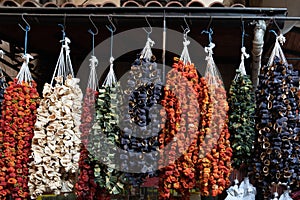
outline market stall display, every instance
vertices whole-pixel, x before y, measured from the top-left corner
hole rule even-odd
[[[72,192],[76,181],[78,170],[78,164],[80,156],[81,141],[80,126],[82,97],[83,98],[82,92],[78,84],[80,80],[74,77],[70,56],[70,50],[69,46],[70,40],[64,35],[62,42],[61,50],[51,83],[45,83],[43,90],[43,98],[37,111],[37,122],[35,123],[34,134],[32,141],[32,161],[29,168],[29,181],[28,185],[30,192],[31,198],[35,199],[41,195],[47,193],[58,195],[62,193],[68,193]]]
[[[272,193],[271,188],[271,184],[284,184],[288,186],[293,190],[299,188],[299,151],[300,147],[299,140],[299,113],[297,112],[299,99],[297,95],[299,84],[298,72],[293,70],[292,66],[288,64],[280,46],[286,39],[280,34],[276,39],[275,45],[267,65],[263,66],[259,78],[259,85],[256,92],[256,100],[257,107],[256,114],[257,118],[256,125],[256,130],[258,134],[253,154],[253,174],[257,182],[257,187],[262,190],[264,199],[270,198]]]

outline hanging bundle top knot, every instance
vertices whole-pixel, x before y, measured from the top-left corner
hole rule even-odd
[[[90,64],[90,66],[89,64],[91,70],[90,71],[88,82],[88,86],[86,87],[93,89],[95,91],[97,90],[98,80],[97,74],[96,72],[96,68],[98,65],[98,59],[94,56],[92,55],[90,59],[89,58]],[[94,99],[94,96],[92,96],[92,99]]]
[[[245,57],[246,59],[250,57],[250,56],[247,52],[246,54],[246,49],[247,48],[243,47],[241,49],[242,57],[243,61]]]
[[[147,59],[145,60],[150,61],[153,54],[152,53],[151,46],[152,48],[155,43],[152,39],[148,37],[147,41],[143,50],[142,50],[140,58],[143,59]]]
[[[274,30],[269,31],[273,33],[274,33],[276,37],[276,39],[274,47],[269,59],[268,64],[269,67],[274,61],[275,57],[278,57],[283,63],[287,64],[287,61],[281,48],[280,44],[283,45],[285,43],[286,39],[282,34],[278,35]]]
[[[110,60],[110,64],[112,65],[114,61],[114,59],[111,55]],[[112,67],[112,66],[111,65],[111,67]]]
[[[213,53],[213,49],[215,46],[215,44],[213,43],[209,43],[209,46],[208,47],[204,47],[206,48],[204,49],[206,53],[210,54],[207,56],[212,57]]]
[[[34,57],[29,54],[24,54],[23,53],[22,58],[24,61],[24,63],[25,61],[28,66],[30,59],[34,59],[32,58]]]
[[[286,38],[282,35],[284,34],[279,34],[281,35],[277,36],[277,41],[282,45],[286,42]]]
[[[70,39],[68,37],[64,37],[66,38],[61,42],[64,42],[63,47],[68,55],[69,53],[70,55],[70,50],[69,43],[71,43]]]
[[[22,84],[22,82],[28,82],[28,83],[34,79],[32,77],[28,66],[30,59],[34,59],[33,58],[30,54],[23,54],[22,57],[23,61],[24,60],[20,70],[16,78],[18,79],[18,84]]]
[[[190,41],[185,38],[184,39],[183,44],[184,46],[180,59],[181,60],[183,61],[184,65],[191,64],[191,61],[190,56],[188,51],[188,47],[187,47],[190,43]]]
[[[94,69],[98,66],[98,59],[94,56],[92,55],[90,59],[89,58],[90,63],[90,67]]]

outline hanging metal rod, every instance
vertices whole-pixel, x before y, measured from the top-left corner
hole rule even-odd
[[[86,17],[88,18],[91,13],[96,17],[103,17],[107,18],[107,15],[110,15],[114,18],[144,18],[145,16],[149,16],[149,18],[164,18],[164,16],[167,18],[184,18],[209,19],[211,18],[220,20],[227,19],[236,19],[240,20],[242,16],[244,20],[250,20],[254,19],[259,20],[266,20],[275,18],[277,20],[291,20],[296,21],[300,20],[300,17],[286,17],[287,12],[286,8],[214,8],[179,7],[165,7],[157,8],[145,7],[141,8],[127,7],[118,7],[114,8],[110,7],[101,7],[92,8],[94,7],[82,8],[81,7],[75,8],[47,8],[35,7],[37,8],[29,7],[18,7],[14,8],[0,7],[0,16],[20,16],[25,12],[27,16],[40,17],[63,17],[67,16],[69,18],[76,17]]]
[[[241,15],[237,16],[237,15],[232,16],[226,15],[193,15],[165,15],[166,18],[179,18],[200,19],[208,19],[213,18],[213,20],[241,20],[241,18],[244,20],[271,20],[271,19],[287,21],[300,21],[300,17],[294,17],[262,16],[252,16],[254,15],[248,16]],[[30,14],[26,14],[27,16],[38,17],[63,17],[65,16],[69,18],[70,17],[89,17],[90,14],[50,14],[32,13]],[[109,14],[114,18],[144,18],[145,16],[146,15],[130,14]],[[0,13],[0,16],[11,16],[16,15],[21,17],[22,13],[18,14],[14,13]],[[108,14],[92,14],[95,18],[99,17],[103,18],[107,18]],[[147,15],[147,17],[152,18],[162,18],[163,20],[163,15],[155,14],[153,15]]]

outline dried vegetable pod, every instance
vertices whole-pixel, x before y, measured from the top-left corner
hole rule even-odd
[[[121,111],[123,115],[121,121],[122,132],[119,136],[119,142],[120,147],[128,152],[120,155],[123,162],[121,167],[126,173],[126,178],[129,184],[136,187],[142,184],[148,176],[154,177],[157,169],[158,143],[158,136],[160,129],[160,123],[161,121],[159,111],[155,110],[155,105],[160,103],[162,96],[162,87],[160,77],[160,72],[155,61],[155,56],[151,53],[151,48],[154,43],[149,37],[144,48],[139,57],[133,63],[127,79],[126,87],[124,88],[123,103]]]
[[[28,186],[30,191],[31,198],[35,199],[42,194],[49,193],[59,194],[72,192],[75,184],[78,172],[81,144],[79,127],[81,123],[81,106],[83,95],[78,83],[80,79],[74,78],[70,57],[70,50],[68,45],[71,41],[67,38],[64,38],[60,54],[51,83],[52,84],[45,83],[43,90],[43,98],[37,111],[37,120],[35,124],[34,135],[32,142],[32,155],[33,161],[30,163],[29,172],[30,173]],[[54,80],[57,81],[53,87]]]
[[[211,43],[204,49],[209,55],[205,58],[208,62],[205,77],[207,81],[211,104],[209,107],[211,114],[211,119],[209,127],[205,128],[205,137],[206,143],[203,145],[205,154],[206,154],[204,158],[200,159],[199,163],[199,167],[201,171],[200,178],[200,190],[204,196],[216,196],[222,193],[224,189],[228,187],[230,184],[229,176],[232,170],[231,163],[232,149],[231,149],[229,140],[230,134],[228,128],[228,117],[227,112],[229,109],[226,99],[226,92],[219,72],[215,64],[212,55],[215,44]]]
[[[247,58],[249,55],[244,53],[246,48],[242,47],[242,56],[241,63],[239,68],[236,72],[236,75],[230,87],[229,92],[229,96],[228,100],[229,104],[229,128],[231,135],[230,139],[233,150],[233,155],[232,159],[234,167],[238,169],[242,166],[247,165],[251,162],[252,158],[251,152],[252,152],[253,143],[255,139],[255,98],[253,90],[253,86],[249,76],[245,73],[244,59],[245,55]]]
[[[96,56],[91,56],[90,63],[90,68],[91,68],[89,77],[88,84],[84,98],[81,116],[81,123],[80,127],[82,144],[80,153],[79,164],[79,172],[78,179],[76,183],[75,188],[76,195],[78,200],[92,200],[96,199],[97,193],[97,184],[95,183],[94,168],[95,164],[91,157],[88,147],[90,132],[94,123],[95,113],[95,107],[96,99],[98,95],[97,88],[98,80],[96,71],[96,67],[98,63]]]
[[[284,37],[281,35],[276,38],[276,42],[268,64],[262,67],[259,79],[259,85],[256,92],[257,106],[256,114],[257,118],[256,125],[256,129],[258,135],[253,154],[253,174],[258,183],[257,186],[261,189],[265,199],[270,198],[272,192],[270,187],[272,183],[285,183],[290,187],[292,191],[299,188],[299,178],[300,172],[299,167],[299,148],[300,150],[299,137],[300,130],[299,123],[299,113],[297,112],[299,99],[297,95],[299,84],[298,72],[293,70],[292,66],[288,65],[279,43],[284,41]]]
[[[165,96],[162,103],[166,112],[166,122],[163,126],[164,128],[160,137],[160,148],[163,149],[160,159],[167,159],[169,162],[174,161],[160,171],[159,194],[160,199],[169,199],[172,190],[180,194],[182,199],[189,199],[190,195],[189,190],[195,187],[196,183],[196,171],[195,167],[198,161],[199,154],[197,141],[200,136],[198,121],[200,118],[200,108],[203,109],[203,105],[206,106],[206,104],[202,104],[203,98],[201,90],[202,90],[201,84],[194,64],[186,63],[185,65],[183,60],[176,59],[172,69],[167,76],[167,84],[165,87]],[[184,98],[186,99],[187,104],[183,104]],[[178,80],[182,84],[176,84]],[[176,142],[169,143],[174,139]],[[180,94],[182,96],[176,96],[176,94]],[[175,115],[171,113],[175,110]]]
[[[30,162],[31,144],[34,126],[36,119],[37,108],[39,104],[39,95],[36,88],[36,83],[32,78],[28,66],[29,58],[33,58],[28,54],[23,55],[24,61],[20,70],[17,76],[7,87],[4,94],[4,98],[2,106],[2,114],[0,122],[0,150],[2,153],[0,160],[0,199],[27,199],[29,196],[29,190],[28,185],[29,177],[28,163]]]

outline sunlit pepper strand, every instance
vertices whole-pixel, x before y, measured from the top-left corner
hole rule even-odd
[[[0,163],[0,182],[1,186],[0,193],[0,200],[10,194],[13,199],[28,199],[29,193],[27,184],[28,182],[28,167],[31,144],[31,140],[33,136],[33,130],[36,117],[36,110],[39,103],[39,96],[36,87],[36,83],[33,81],[29,83],[24,83],[18,84],[16,78],[14,81],[9,83],[9,85],[6,89],[2,106],[2,112],[3,114],[0,121],[1,126],[0,129],[0,141],[5,142],[0,147],[4,155],[2,155]]]

